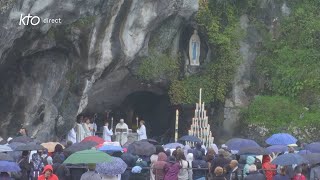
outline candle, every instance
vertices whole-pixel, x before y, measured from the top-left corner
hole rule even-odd
[[[136,117],[136,122],[137,128],[138,130],[138,119],[140,118]]]
[[[111,130],[113,127],[113,116],[111,119]]]
[[[179,140],[178,139],[178,122],[179,116],[179,112],[180,111],[176,110],[176,118],[175,131],[175,141]]]
[[[201,104],[202,92],[202,88],[200,88],[199,103],[200,106]]]

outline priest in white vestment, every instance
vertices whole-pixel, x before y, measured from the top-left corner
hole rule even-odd
[[[76,140],[77,142],[81,142],[85,137],[85,132],[82,124],[80,123],[82,122],[78,123],[77,122],[76,129],[77,133],[76,134]]]
[[[72,128],[69,132],[67,136],[67,141],[71,141],[73,144],[76,143],[77,139],[76,138],[76,133],[75,129],[77,126],[76,124],[75,127]]]
[[[139,140],[147,139],[146,128],[144,124],[144,122],[142,119],[140,122],[140,127],[141,128],[137,129],[138,139]]]
[[[112,128],[112,126],[109,130],[108,126],[108,122],[106,122],[104,127],[103,128],[103,139],[106,141],[110,141],[111,143],[111,136],[113,135]]]
[[[121,146],[125,144],[127,142],[128,130],[128,126],[125,122],[124,124],[124,119],[120,119],[120,121],[116,126],[116,131],[115,129],[116,137],[116,141],[120,142]]]

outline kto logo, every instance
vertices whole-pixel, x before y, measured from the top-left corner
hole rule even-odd
[[[29,23],[34,26],[39,24],[41,21],[40,17],[36,16],[31,16],[29,13],[27,16],[23,16],[23,14],[21,14],[20,19],[19,25],[29,25]]]

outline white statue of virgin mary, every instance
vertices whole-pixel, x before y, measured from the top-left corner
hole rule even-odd
[[[200,64],[199,60],[200,56],[200,39],[198,35],[197,30],[194,30],[194,34],[191,37],[189,43],[189,51],[190,65],[195,66],[199,66]]]

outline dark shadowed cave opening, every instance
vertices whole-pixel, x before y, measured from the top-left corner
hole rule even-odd
[[[98,117],[96,121],[98,127],[102,127],[104,122],[103,121],[107,118],[111,127],[110,122],[111,116],[114,120],[113,130],[122,117],[128,125],[129,129],[132,129],[133,132],[136,132],[137,126],[136,116],[140,120],[144,120],[146,126],[148,138],[153,138],[159,141],[169,141],[172,136],[174,129],[175,109],[171,106],[168,94],[159,95],[152,92],[146,91],[138,91],[130,94],[124,99],[120,105],[111,108],[108,115],[100,113],[98,113]],[[88,112],[84,114],[93,114]]]

